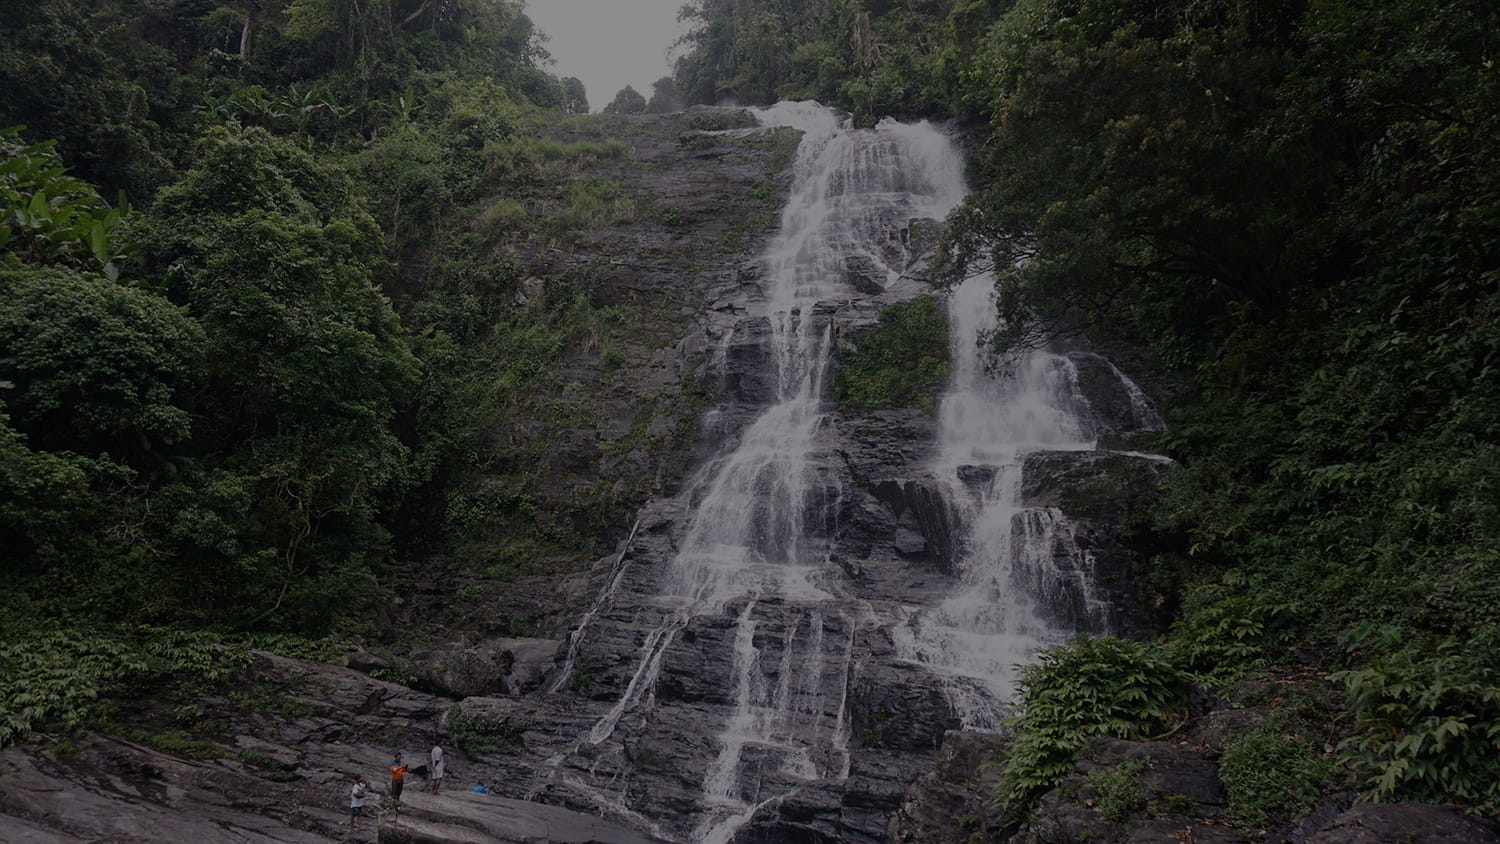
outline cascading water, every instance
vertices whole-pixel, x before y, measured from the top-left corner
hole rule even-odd
[[[1020,489],[1026,454],[1040,450],[1081,450],[1094,448],[1086,420],[1086,401],[1079,395],[1076,374],[1068,357],[1041,350],[1025,355],[1002,378],[991,370],[985,343],[998,324],[991,276],[970,277],[951,294],[948,307],[952,362],[950,386],[940,406],[939,448],[932,471],[958,513],[963,537],[955,562],[960,582],[952,596],[933,609],[914,612],[896,640],[903,656],[943,673],[948,693],[967,729],[993,729],[1014,684],[1014,672],[1037,648],[1060,639],[1061,633],[1038,603],[1039,597],[1055,593],[1054,584],[1026,583],[1027,573],[1046,572],[1059,537],[1060,513],[1022,506]]]
[[[930,128],[885,123],[871,131],[854,131],[827,109],[810,104],[785,104],[757,113],[763,124],[802,129],[792,195],[783,214],[780,231],[765,257],[769,357],[775,376],[775,401],[745,432],[738,447],[715,465],[669,576],[668,592],[690,602],[694,612],[713,612],[742,601],[736,620],[734,712],[719,739],[720,750],[703,783],[709,806],[693,833],[694,841],[725,842],[763,801],[746,768],[752,763],[760,779],[767,769],[794,782],[844,776],[848,763],[842,693],[834,700],[827,690],[847,687],[849,664],[826,660],[825,605],[840,619],[832,629],[847,640],[837,650],[847,655],[852,649],[852,625],[835,603],[838,577],[828,567],[828,545],[839,488],[829,471],[828,444],[820,444],[828,411],[825,381],[833,355],[833,325],[820,306],[851,295],[844,278],[849,258],[868,259],[894,279],[905,265],[905,251],[892,246],[891,234],[914,217],[942,218],[959,201],[957,159],[949,158],[949,170],[919,164],[948,141]],[[765,665],[769,649],[781,652],[776,665]],[[779,637],[779,642],[758,644],[760,638]]]
[[[1076,549],[1068,522],[1056,510],[1021,506],[1022,471],[1028,453],[1091,449],[1094,437],[1070,357],[1038,351],[1001,379],[988,370],[981,339],[995,327],[989,278],[973,278],[948,295],[954,377],[940,408],[935,458],[914,470],[932,479],[956,526],[952,565],[959,588],[892,599],[852,572],[849,549],[840,548],[840,508],[850,500],[870,501],[869,490],[855,489],[827,388],[841,327],[929,288],[903,277],[920,263],[907,239],[914,220],[942,221],[964,198],[963,159],[949,136],[928,124],[881,123],[872,129],[853,129],[844,118],[814,103],[786,103],[755,112],[763,124],[801,130],[790,197],[777,234],[764,254],[761,295],[736,304],[742,318],[718,338],[717,360],[728,361],[732,349],[753,348],[764,361],[767,387],[747,424],[741,406],[725,403],[710,412],[730,440],[657,515],[637,522],[605,580],[604,589],[570,638],[564,671],[549,688],[557,696],[586,662],[610,672],[611,697],[574,741],[551,756],[530,794],[617,815],[664,836],[725,844],[764,810],[850,782],[855,749],[875,739],[853,735],[864,710],[850,695],[856,681],[882,686],[890,676],[928,683],[908,673],[881,674],[882,666],[937,677],[960,726],[989,729],[1013,684],[1013,666],[1061,635],[1042,596],[1058,587],[1055,563]],[[651,768],[651,787],[633,789],[632,777],[663,753],[677,753],[669,772]],[[874,817],[857,840],[874,840],[884,821]],[[639,533],[655,554],[630,551]],[[852,267],[860,267],[862,293],[849,283]]]
[[[883,271],[887,283],[897,279],[910,260],[897,234],[912,218],[941,219],[962,200],[962,163],[947,137],[928,126],[905,126],[889,120],[872,130],[852,130],[845,118],[813,103],[789,103],[756,112],[763,125],[794,127],[803,133],[794,167],[793,189],[778,234],[764,255],[763,295],[740,325],[764,333],[764,351],[771,378],[770,402],[739,436],[737,445],[703,467],[684,495],[692,509],[676,551],[658,583],[659,622],[641,636],[635,669],[618,701],[590,728],[586,744],[607,745],[628,713],[651,707],[658,676],[698,619],[732,618],[732,660],[727,719],[714,738],[717,751],[703,774],[701,806],[687,837],[692,841],[727,842],[755,811],[801,783],[845,777],[848,770],[846,696],[858,614],[851,610],[841,572],[828,559],[841,489],[828,421],[827,377],[835,354],[834,308],[856,296],[845,281],[851,259]]]

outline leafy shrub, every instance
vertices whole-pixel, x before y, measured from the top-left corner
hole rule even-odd
[[[0,266],[20,260],[38,263],[59,263],[103,273],[111,281],[119,279],[121,262],[136,251],[125,222],[131,210],[122,193],[119,208],[111,208],[89,183],[67,175],[53,141],[27,145],[20,140],[20,127],[0,128]]]
[[[841,352],[833,392],[839,402],[864,407],[893,407],[916,406],[931,411],[935,406],[935,396],[946,382],[949,366],[946,315],[932,296],[923,296],[909,303],[892,305],[881,312],[879,325],[860,338],[853,349]]]
[[[1312,808],[1319,796],[1327,791],[1333,766],[1308,740],[1287,734],[1284,719],[1277,718],[1237,737],[1227,743],[1221,759],[1219,774],[1228,795],[1230,810],[1238,821],[1254,826],[1262,826],[1274,820],[1285,820],[1303,815]]]
[[[278,761],[261,751],[253,749],[246,749],[239,754],[237,758],[243,763],[254,767],[273,770],[280,769],[281,765]]]
[[[1140,775],[1148,768],[1145,760],[1133,760],[1112,768],[1102,768],[1091,771],[1085,776],[1085,785],[1096,793],[1095,805],[1108,820],[1119,822],[1147,806],[1148,796],[1140,781]]]
[[[189,414],[178,405],[189,390],[205,337],[198,324],[182,309],[156,294],[107,282],[71,269],[53,267],[10,271],[0,268],[0,294],[8,304],[0,316],[0,354],[7,358],[7,377],[14,380],[5,397],[20,430],[28,434],[32,446],[53,450],[142,458],[147,453],[185,440],[190,433]]]
[[[504,722],[478,717],[465,716],[460,710],[457,704],[449,709],[446,725],[455,743],[466,752],[472,754],[489,753],[520,742],[521,734],[520,727]]]
[[[132,740],[151,745],[169,753],[195,759],[208,760],[226,757],[226,750],[220,745],[212,741],[195,738],[182,731],[170,731],[158,734],[153,734],[137,729],[126,732]]]
[[[370,670],[369,674],[372,678],[409,687],[416,687],[421,679],[409,668],[402,666],[393,666],[391,667],[377,667]]]
[[[1168,657],[1152,646],[1108,636],[1094,639],[1081,635],[1067,644],[1041,652],[1039,662],[1024,669],[1019,680],[1020,714],[1010,722],[1012,733],[999,784],[998,801],[1016,811],[1024,808],[1034,797],[1061,781],[1072,770],[1077,752],[1093,737],[1142,738],[1159,732],[1167,722],[1184,714],[1187,694],[1186,677]]]
[[[112,695],[149,681],[171,677],[176,682],[213,684],[224,680],[237,668],[248,663],[248,652],[239,647],[227,647],[215,633],[143,628],[127,633],[105,628],[50,628],[9,635],[0,646],[0,747],[22,739],[32,730],[44,726],[71,731],[102,716]]]
[[[1274,596],[1240,594],[1236,589],[1204,584],[1190,590],[1184,603],[1183,617],[1175,626],[1169,647],[1181,665],[1211,683],[1226,685],[1267,660],[1294,630],[1292,608]]]
[[[313,638],[291,633],[270,632],[249,634],[242,639],[246,646],[263,650],[280,655],[326,663],[338,663],[344,653],[338,641],[330,638]]]
[[[1354,714],[1356,733],[1341,744],[1367,798],[1380,801],[1458,802],[1488,806],[1487,811],[1494,814],[1500,779],[1500,755],[1495,752],[1500,733],[1500,627],[1489,625],[1476,631],[1470,640],[1447,638],[1428,648],[1416,643],[1372,659],[1366,667],[1332,675],[1347,686],[1347,708]]]

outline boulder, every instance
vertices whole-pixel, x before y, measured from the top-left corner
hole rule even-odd
[[[1218,776],[1218,752],[1189,742],[1155,742],[1097,739],[1081,750],[1073,773],[1042,797],[1035,811],[1012,840],[1103,842],[1180,840],[1184,830],[1190,830],[1191,841],[1225,843],[1250,841],[1245,834],[1224,823],[1228,800]],[[1102,798],[1089,782],[1088,775],[1096,771],[1116,771],[1133,764],[1141,766],[1134,780],[1142,803],[1125,817],[1107,816]]]
[[[1421,804],[1370,804],[1357,804],[1341,813],[1306,839],[1307,844],[1493,844],[1500,841],[1500,823],[1468,815],[1457,809],[1445,806]]]
[[[461,643],[450,643],[433,649],[418,658],[417,676],[422,687],[435,693],[454,698],[461,698],[474,695],[501,694],[508,691],[505,679],[511,668],[512,658],[507,652]]]

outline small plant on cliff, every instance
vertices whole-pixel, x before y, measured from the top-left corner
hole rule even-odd
[[[857,340],[855,348],[841,353],[839,370],[834,380],[834,394],[840,403],[866,407],[917,407],[930,411],[935,407],[934,397],[946,382],[949,368],[946,315],[933,297],[923,296],[909,303],[892,305],[881,312],[879,325]]]
[[[447,719],[447,727],[455,743],[466,752],[472,754],[490,753],[519,743],[521,738],[521,729],[514,725],[481,717],[465,716],[455,704],[449,711]]]
[[[1237,821],[1256,827],[1263,826],[1274,820],[1296,818],[1310,810],[1320,795],[1324,793],[1333,770],[1331,761],[1324,758],[1306,737],[1289,733],[1285,719],[1275,718],[1231,740],[1224,749],[1219,774],[1228,795],[1231,813]]]
[[[1012,732],[995,801],[1014,815],[1021,815],[1041,792],[1056,785],[1073,770],[1076,753],[1093,737],[1142,738],[1159,733],[1186,709],[1187,685],[1183,672],[1155,647],[1114,637],[1091,638],[1080,635],[1065,645],[1043,651],[1038,663],[1023,669],[1019,682],[1020,714],[1011,721]]]
[[[1148,795],[1140,781],[1141,774],[1147,769],[1147,762],[1138,759],[1126,762],[1116,767],[1096,769],[1085,776],[1085,784],[1096,794],[1095,805],[1108,820],[1118,822],[1147,807]]]

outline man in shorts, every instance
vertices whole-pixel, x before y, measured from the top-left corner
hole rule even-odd
[[[350,793],[350,832],[366,830],[362,822],[362,811],[367,791],[366,777],[362,776],[357,776]]]

